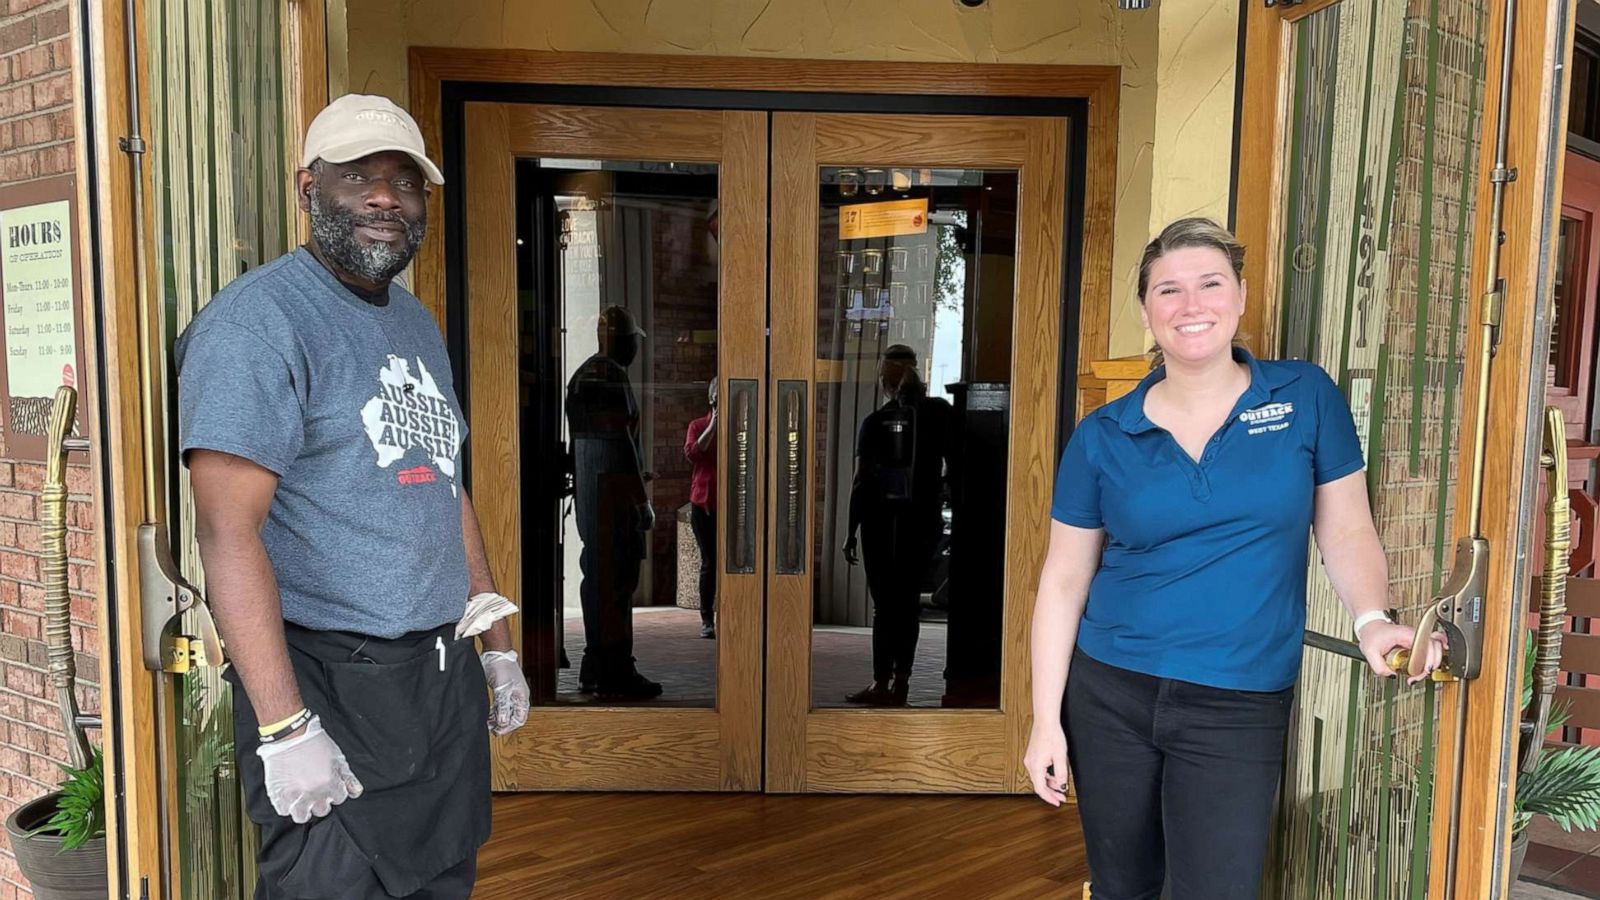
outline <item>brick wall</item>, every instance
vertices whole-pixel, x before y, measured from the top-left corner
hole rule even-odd
[[[68,759],[58,713],[46,683],[38,495],[45,471],[41,464],[10,459],[0,448],[0,814],[9,815],[17,806],[52,790],[61,778],[56,763]],[[9,184],[65,174],[74,171],[72,58],[67,0],[0,0],[0,183]],[[86,466],[71,466],[68,473],[69,587],[72,592],[72,638],[78,654],[79,703],[87,711],[98,712],[97,610],[93,592],[96,516],[91,472]],[[17,869],[8,845],[0,850],[0,900],[32,896]]]
[[[704,214],[656,214],[652,220],[652,253],[653,299],[651,341],[653,364],[647,380],[654,412],[654,429],[651,435],[651,497],[657,513],[657,525],[652,534],[652,599],[655,604],[671,604],[677,595],[677,510],[689,501],[692,467],[682,452],[689,422],[707,413],[706,384],[717,374],[717,345],[695,337],[717,328],[717,259],[709,251]]]

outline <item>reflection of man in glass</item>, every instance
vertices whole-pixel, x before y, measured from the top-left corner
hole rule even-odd
[[[843,550],[849,563],[857,563],[857,533],[859,529],[868,585],[873,601],[873,684],[847,698],[850,702],[877,705],[904,705],[920,628],[920,592],[942,533],[942,487],[954,410],[943,398],[929,398],[912,348],[894,344],[885,351],[878,378],[886,403],[865,418],[858,435],[855,477],[850,498],[848,539]]]
[[[717,407],[717,381],[711,380],[708,389],[709,412],[689,423],[685,443],[685,456],[692,465],[691,492],[691,525],[699,549],[700,561],[698,588],[702,623],[701,638],[715,638],[716,544],[715,510],[717,449],[716,440],[718,422]]]
[[[632,597],[639,583],[646,538],[654,523],[654,513],[646,494],[639,437],[639,409],[625,369],[638,357],[644,333],[627,309],[614,305],[601,311],[597,328],[598,352],[577,369],[568,384],[565,407],[572,440],[576,518],[582,544],[580,592],[587,644],[580,669],[580,685],[586,690],[596,690],[602,699],[648,699],[659,695],[662,687],[638,674],[633,660]]]

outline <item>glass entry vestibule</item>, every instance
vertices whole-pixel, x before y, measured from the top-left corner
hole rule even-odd
[[[497,744],[496,781],[505,788],[1006,792],[1020,787],[1028,610],[1046,535],[1046,512],[1062,418],[1073,413],[1061,340],[1077,338],[1064,291],[1073,121],[1065,116],[806,112],[466,101],[462,104],[458,263],[450,319],[472,420],[471,483],[500,586],[524,607],[517,633],[536,702],[528,727]]]

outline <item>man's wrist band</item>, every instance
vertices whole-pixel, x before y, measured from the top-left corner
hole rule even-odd
[[[263,744],[273,743],[284,739],[308,723],[314,715],[309,710],[303,707],[300,711],[285,719],[271,725],[260,727],[258,731],[260,739]]]

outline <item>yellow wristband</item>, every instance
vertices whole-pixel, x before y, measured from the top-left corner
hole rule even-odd
[[[263,736],[269,736],[282,730],[306,713],[307,709],[303,707],[295,713],[277,722],[267,726],[258,727],[258,733]]]

